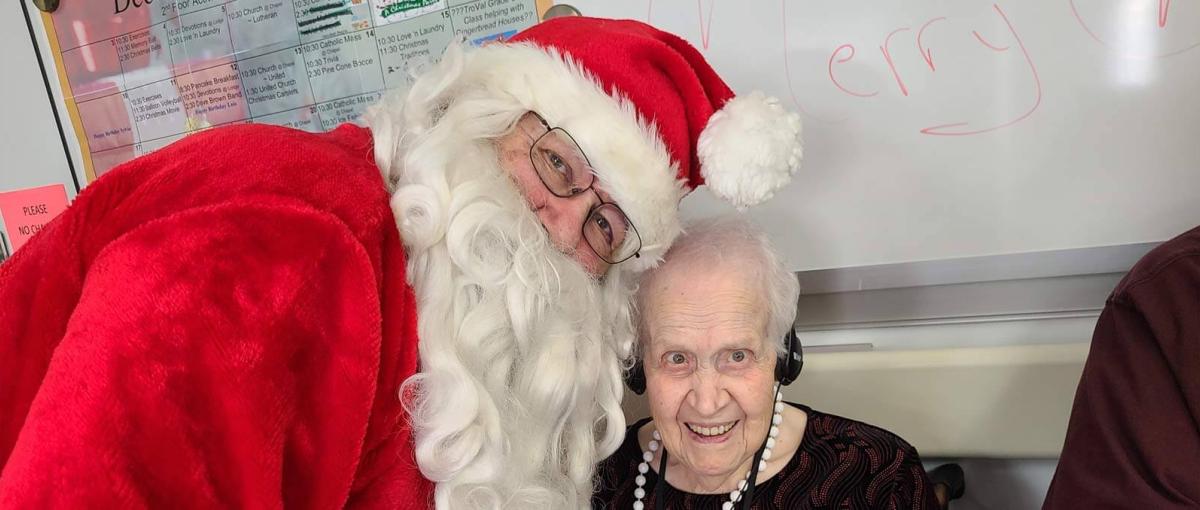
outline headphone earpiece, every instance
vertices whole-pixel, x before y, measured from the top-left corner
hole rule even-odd
[[[804,361],[803,358],[803,348],[793,328],[790,328],[784,339],[785,347],[785,353],[777,359],[776,368],[776,379],[780,384],[785,386],[790,384],[798,377],[802,370]]]
[[[644,394],[646,387],[646,382],[644,369],[641,358],[637,358],[625,377],[625,382],[628,388],[633,392],[638,395]]]
[[[775,370],[776,381],[785,386],[793,382],[801,373],[803,366],[803,348],[793,328],[789,330],[784,340],[786,350],[784,354],[777,358]],[[632,392],[639,395],[644,394],[646,387],[646,379],[642,361],[639,357],[626,374],[625,383]]]

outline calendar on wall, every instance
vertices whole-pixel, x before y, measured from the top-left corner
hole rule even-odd
[[[66,137],[79,144],[75,162],[84,185],[120,163],[148,153],[199,130],[230,124],[256,122],[283,125],[310,131],[325,131],[357,118],[387,90],[409,87],[415,73],[437,60],[451,41],[479,44],[509,37],[538,21],[551,2],[545,0],[66,0],[52,13],[33,14],[32,22],[41,23],[45,36],[43,52],[54,59],[46,68],[49,80],[57,80],[62,93],[58,104]]]

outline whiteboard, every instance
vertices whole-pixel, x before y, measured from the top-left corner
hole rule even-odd
[[[767,229],[797,271],[1164,241],[1200,222],[1200,58],[1200,2],[1160,0],[864,1],[568,0],[587,16],[640,19],[684,37],[702,52],[736,91],[763,90],[802,112],[805,128],[805,162],[792,185],[749,214]],[[732,210],[701,190],[684,200],[685,214],[695,218]]]

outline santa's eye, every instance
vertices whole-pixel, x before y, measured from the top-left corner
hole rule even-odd
[[[613,238],[614,236],[612,226],[608,220],[602,215],[595,215],[593,220],[597,229],[601,232],[606,242],[607,246],[611,247],[613,243]]]
[[[566,161],[556,153],[552,151],[546,151],[548,161],[553,170],[560,174],[569,180],[570,168]]]

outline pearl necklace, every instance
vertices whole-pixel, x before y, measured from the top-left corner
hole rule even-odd
[[[644,506],[643,499],[646,494],[645,487],[646,479],[645,475],[650,469],[649,463],[653,458],[653,454],[660,448],[661,437],[657,429],[652,432],[653,439],[648,443],[648,451],[643,451],[642,461],[638,466],[638,474],[635,480],[636,486],[634,493],[636,499],[633,505],[633,510],[643,510]],[[767,462],[772,457],[772,450],[776,443],[782,421],[782,412],[784,408],[780,386],[776,382],[775,387],[774,411],[772,421],[758,467],[759,471],[765,471]],[[722,510],[731,510],[740,499],[747,487],[750,474],[753,470],[753,465],[752,468],[729,494],[729,500],[722,504]],[[666,483],[664,479],[657,483]]]

